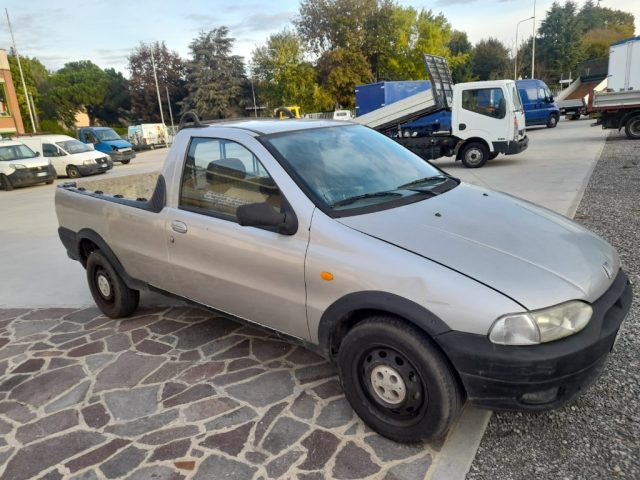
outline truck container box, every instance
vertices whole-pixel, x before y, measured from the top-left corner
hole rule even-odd
[[[356,116],[360,116],[385,106],[427,90],[431,88],[431,83],[426,80],[419,80],[415,81],[389,81],[357,86],[355,91],[356,97]]]
[[[610,49],[608,73],[609,73],[608,84],[608,89],[617,92],[635,90],[640,90],[640,36],[622,40],[611,45]]]

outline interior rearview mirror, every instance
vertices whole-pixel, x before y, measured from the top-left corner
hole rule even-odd
[[[272,206],[266,203],[254,203],[239,206],[236,210],[236,215],[238,222],[241,226],[270,227],[276,227],[279,234],[292,235],[297,231],[298,223],[294,213],[291,211],[284,213],[276,211]]]

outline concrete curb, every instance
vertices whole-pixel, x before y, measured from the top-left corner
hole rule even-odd
[[[463,411],[457,422],[448,435],[443,447],[426,477],[425,480],[451,480],[464,479],[470,468],[492,414],[490,410],[483,410],[467,405]]]

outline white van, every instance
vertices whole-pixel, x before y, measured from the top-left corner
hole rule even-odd
[[[32,135],[28,136],[21,136],[16,139],[22,142],[41,155],[50,159],[58,176],[65,176],[73,178],[105,172],[113,168],[113,163],[106,153],[95,150],[92,146],[66,135]]]
[[[155,124],[144,124],[132,125],[128,127],[128,140],[134,147],[143,149],[146,148],[153,148],[157,146],[166,146],[169,140],[167,130],[165,125],[161,123]]]
[[[48,159],[42,157],[27,146],[20,142],[9,140],[0,140],[0,190],[12,191],[14,187],[38,184],[43,183],[52,184],[56,176],[55,170]]]

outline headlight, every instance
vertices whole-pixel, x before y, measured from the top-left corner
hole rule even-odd
[[[590,321],[592,314],[592,306],[580,301],[572,301],[553,307],[535,311],[504,315],[496,320],[490,330],[489,338],[493,343],[507,345],[528,345],[549,342],[574,334],[582,330]]]
[[[96,164],[96,161],[94,159],[91,159],[83,161],[83,165],[91,165]]]
[[[23,169],[28,168],[24,165],[20,164],[10,163],[9,166],[10,168],[19,169]]]

